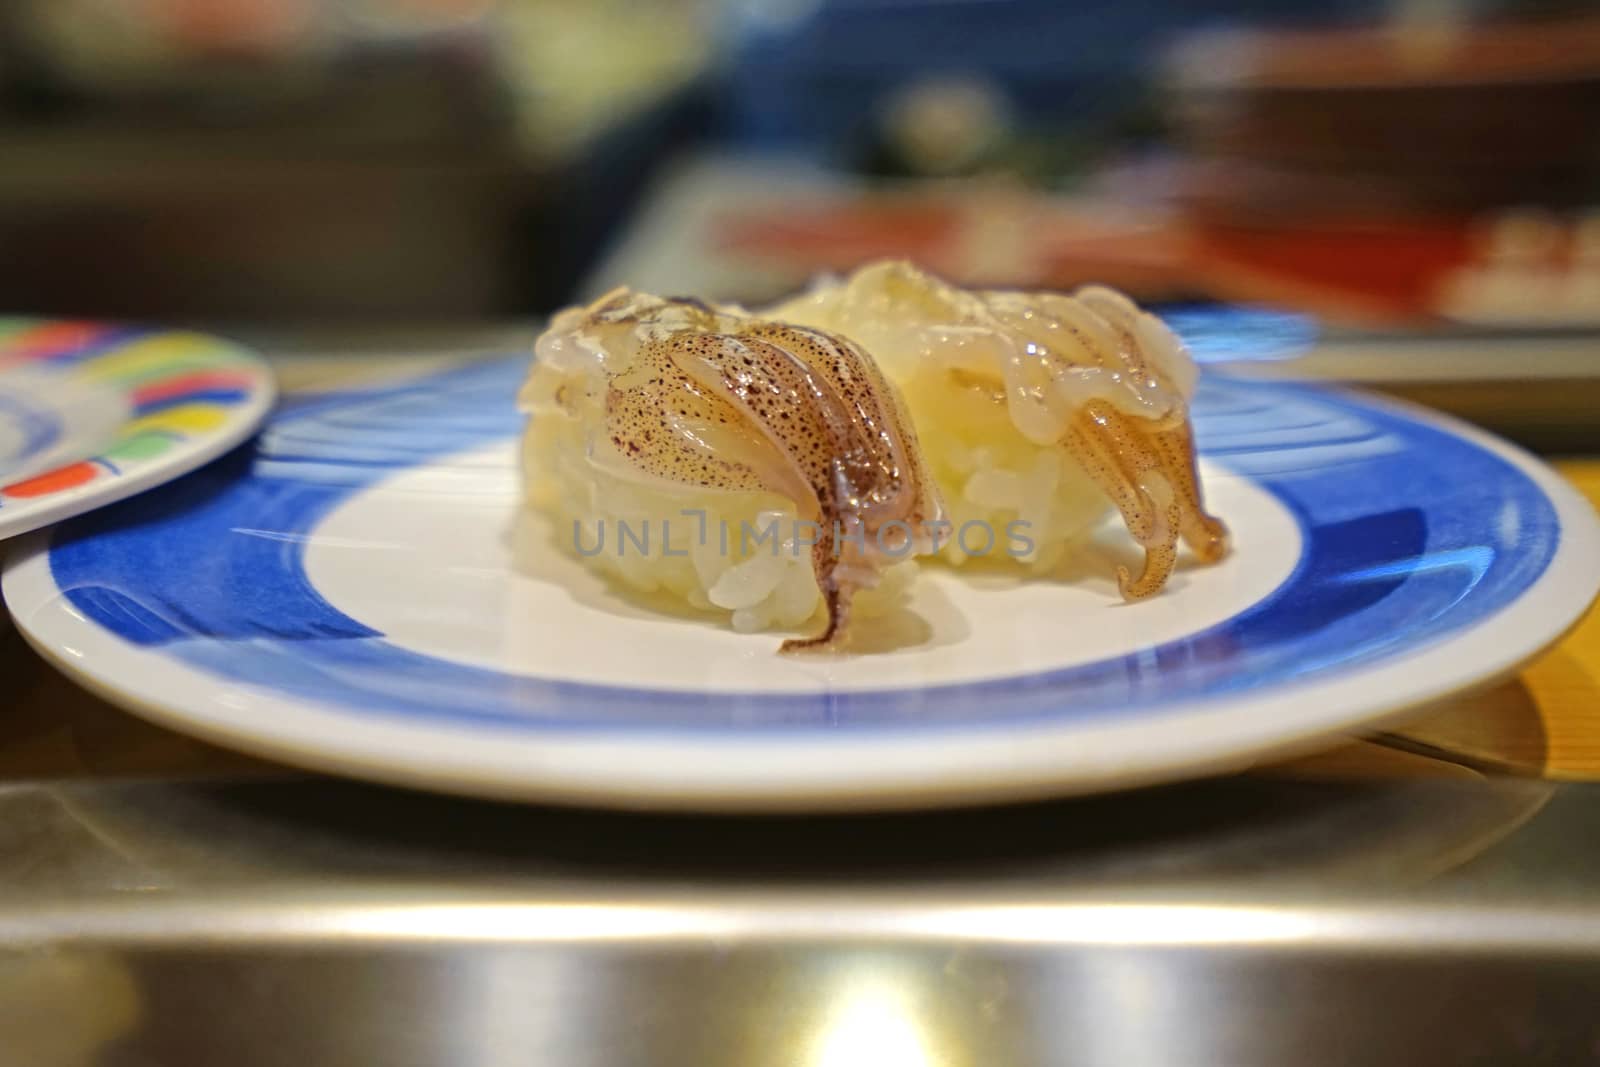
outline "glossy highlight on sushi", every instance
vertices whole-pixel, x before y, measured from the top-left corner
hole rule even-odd
[[[761,558],[715,559],[705,550],[674,571],[664,560],[655,575],[636,568],[621,575],[643,589],[665,587],[700,607],[730,608],[740,629],[793,623],[810,615],[819,595],[826,620],[815,636],[787,640],[783,651],[837,648],[846,640],[855,593],[878,584],[881,570],[897,560],[934,548],[926,531],[943,517],[938,494],[922,463],[917,438],[894,390],[865,351],[849,340],[823,330],[762,319],[690,299],[667,299],[618,288],[590,305],[561,312],[537,343],[535,367],[519,398],[530,419],[524,462],[535,485],[531,495],[556,513],[641,518],[696,515],[703,530],[708,508],[717,520],[767,521],[790,515],[815,527],[815,543],[805,543],[814,593],[797,586],[798,576]]]
[[[975,513],[997,524],[1013,514],[1028,520],[1041,544],[1040,563],[1050,566],[1094,525],[1103,499],[1113,504],[1146,557],[1139,575],[1119,566],[1118,587],[1127,601],[1148,597],[1164,587],[1176,566],[1180,538],[1201,562],[1215,562],[1229,551],[1227,527],[1205,509],[1188,409],[1198,371],[1177,338],[1160,320],[1110,288],[1089,286],[1070,293],[959,289],[903,261],[885,261],[862,267],[846,279],[832,280],[765,312],[772,317],[834,331],[870,348],[905,396],[930,445],[929,458],[957,521]]]

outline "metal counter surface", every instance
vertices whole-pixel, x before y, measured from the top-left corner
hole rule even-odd
[[[1273,775],[1229,779],[1089,800],[960,813],[819,819],[694,819],[498,806],[311,779],[14,785],[0,795],[0,1060],[9,1064],[759,1064],[874,1065],[1074,1063],[1104,1064],[1587,1063],[1600,1051],[1593,992],[1600,978],[1600,787],[1508,779],[1406,778],[1357,782]]]

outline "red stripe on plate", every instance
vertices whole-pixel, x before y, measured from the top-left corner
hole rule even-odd
[[[86,322],[49,322],[17,333],[0,342],[0,360],[39,360],[80,350],[103,336],[111,328],[101,324]]]
[[[216,371],[201,371],[151,383],[135,390],[132,395],[134,404],[138,405],[182,395],[191,392],[220,387],[236,387],[247,390],[253,378],[248,374],[237,371],[220,370]]]
[[[0,495],[15,498],[27,498],[43,496],[85,484],[96,476],[98,469],[93,463],[79,462],[0,488]]]

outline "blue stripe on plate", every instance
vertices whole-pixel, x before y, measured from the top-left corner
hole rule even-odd
[[[229,405],[243,402],[252,395],[248,389],[218,387],[220,388],[204,388],[155,399],[136,405],[135,410],[138,415],[145,415],[191,404],[206,404]]]

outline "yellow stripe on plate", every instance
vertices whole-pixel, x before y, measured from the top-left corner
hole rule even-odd
[[[210,404],[188,404],[167,409],[133,420],[123,428],[123,440],[141,433],[156,431],[164,431],[176,433],[194,433],[207,431],[222,425],[228,418],[228,409]]]

